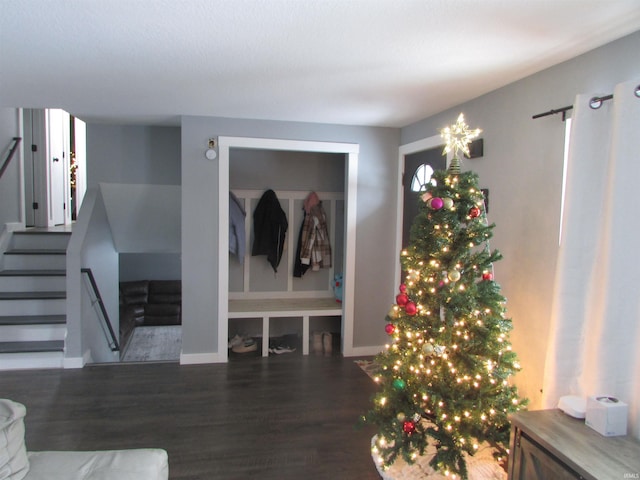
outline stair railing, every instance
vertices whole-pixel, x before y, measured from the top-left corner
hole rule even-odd
[[[110,342],[109,346],[111,350],[115,352],[120,350],[119,344],[112,325],[105,307],[98,287],[91,269],[89,268],[81,268],[81,272],[87,275],[95,297],[95,299],[92,303],[92,305],[98,304],[104,321],[110,336]]]
[[[12,141],[14,142],[9,151],[7,157],[0,168],[0,177],[1,179],[3,175],[15,153],[22,139],[21,137],[13,137]]]

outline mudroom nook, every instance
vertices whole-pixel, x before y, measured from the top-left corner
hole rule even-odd
[[[330,334],[328,338],[339,337],[339,351],[345,355],[352,347],[353,316],[352,293],[353,260],[355,209],[355,182],[350,181],[356,173],[358,145],[349,144],[224,137],[219,137],[220,180],[219,193],[221,219],[219,232],[220,259],[219,296],[219,319],[229,319],[218,323],[219,353],[228,349],[227,339],[238,336],[258,339],[255,351],[264,356],[269,356],[270,338],[297,337],[301,355],[306,355],[315,350],[312,341],[315,333]],[[310,195],[317,195],[325,212],[331,253],[330,265],[308,268],[303,275],[296,271],[298,241],[305,213],[305,203]],[[264,255],[251,255],[255,237],[253,214],[260,199],[268,189],[273,191],[287,219],[287,230],[281,255],[274,267]],[[244,256],[239,255],[230,242],[231,218],[222,218],[223,213],[229,214],[230,202],[237,202],[244,212]],[[334,287],[336,274],[341,274],[343,279],[341,301],[337,301]]]
[[[340,338],[342,307],[335,297],[333,287],[335,274],[343,272],[344,230],[344,154],[235,148],[230,151],[229,178],[230,193],[229,322],[229,337],[248,341],[249,348],[239,347],[240,351],[248,353],[256,351],[267,357],[273,346],[284,347],[284,353],[296,350],[304,355],[309,353],[311,332],[321,332],[331,338]],[[277,264],[272,265],[266,255],[253,255],[256,239],[254,215],[263,196],[269,191],[273,193],[287,224],[286,232],[282,236],[284,242],[277,254]],[[302,268],[299,257],[300,230],[306,217],[305,211],[309,198],[315,199],[326,220],[329,257],[325,264],[316,268]],[[241,231],[233,217],[236,204],[243,213]]]

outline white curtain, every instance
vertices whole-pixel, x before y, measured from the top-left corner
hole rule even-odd
[[[557,264],[551,324],[545,368],[543,398],[544,408],[555,408],[562,395],[578,395],[584,397],[601,394],[615,396],[629,405],[629,432],[640,439],[640,122],[640,80],[617,85],[611,100],[603,102],[599,109],[590,108],[590,100],[600,94],[578,95],[575,101],[572,119],[561,244]]]

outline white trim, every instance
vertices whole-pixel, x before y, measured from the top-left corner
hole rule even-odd
[[[309,298],[334,298],[334,291],[327,291],[313,290],[305,291],[301,290],[299,291],[265,291],[253,292],[249,291],[237,292],[229,292],[228,299],[231,300],[246,300],[253,299],[257,300],[272,299],[285,299],[300,298],[304,299]]]
[[[314,141],[294,140],[260,138],[223,136],[225,137],[219,137],[219,146],[256,149],[267,150],[300,151],[309,152],[356,154],[359,152],[359,144]]]
[[[305,200],[310,192],[306,191],[274,190],[279,199],[298,200]],[[264,194],[264,190],[246,189],[232,189],[231,191],[240,199],[244,198],[253,200],[261,198]],[[344,192],[335,192],[315,191],[323,201],[329,201],[344,200]],[[244,208],[248,208],[246,204]]]
[[[24,225],[17,222],[12,222],[8,223],[5,223],[4,227],[2,231],[0,231],[0,253],[5,252],[9,247],[12,237],[12,232],[18,230],[24,229]],[[0,258],[0,269],[3,269],[4,263],[4,254]]]
[[[17,108],[17,116],[18,136],[22,138],[17,154],[18,154],[19,176],[19,213],[20,223],[23,229],[26,223],[26,213],[25,206],[26,202],[25,193],[25,177],[24,154],[25,144],[24,119],[24,110],[21,108]]]
[[[356,347],[352,348],[351,354],[346,356],[354,357],[367,356],[374,356],[384,351],[386,346],[376,346]]]
[[[63,360],[63,368],[66,369],[80,369],[84,367],[85,363],[87,363],[83,357],[65,357]]]
[[[342,352],[344,356],[352,356],[353,346],[355,287],[355,267],[357,212],[357,188],[358,152],[347,154],[346,171],[346,184],[345,189],[347,197],[345,204],[345,222],[344,233],[345,239],[343,283],[343,298],[342,345]]]
[[[63,367],[63,352],[27,352],[23,353],[0,354],[0,371],[34,369],[59,369]]]
[[[213,353],[185,354],[181,352],[180,359],[180,365],[198,364],[219,363],[225,363],[228,361],[227,354],[228,356],[227,345],[228,342],[225,338],[225,343],[224,347],[223,354],[213,352]],[[219,322],[225,324],[226,326],[226,322]]]
[[[399,254],[402,248],[403,217],[404,209],[403,175],[405,171],[405,156],[415,153],[435,148],[446,144],[440,135],[435,135],[430,137],[406,144],[399,147],[398,167],[397,202],[396,229],[395,251]],[[397,260],[395,270],[395,285],[401,284],[401,265]],[[450,159],[448,154],[447,159],[448,166]]]
[[[229,272],[229,186],[229,148],[234,144],[224,141],[226,137],[220,137],[218,144],[219,148],[218,177],[219,208],[218,243],[219,247],[218,270],[218,342],[216,357],[218,362],[228,362],[228,304],[229,288],[228,284]],[[197,360],[197,355],[193,361],[189,360],[188,355],[181,355],[181,362],[188,363],[207,363]]]
[[[257,138],[220,136],[218,140],[219,152],[219,191],[220,199],[219,248],[218,293],[218,361],[227,361],[228,317],[228,236],[229,148],[245,148],[271,150],[315,152],[345,154],[345,194],[347,199],[345,205],[344,289],[343,291],[342,352],[347,357],[353,349],[354,295],[356,214],[357,192],[357,168],[359,144]]]

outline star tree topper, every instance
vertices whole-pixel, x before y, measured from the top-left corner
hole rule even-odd
[[[473,130],[470,130],[465,122],[463,113],[460,113],[456,123],[443,129],[441,132],[441,137],[445,139],[446,144],[443,153],[446,154],[452,151],[454,158],[459,158],[457,153],[461,150],[464,154],[469,155],[469,149],[468,145],[474,138],[478,137],[482,130],[478,128]]]

